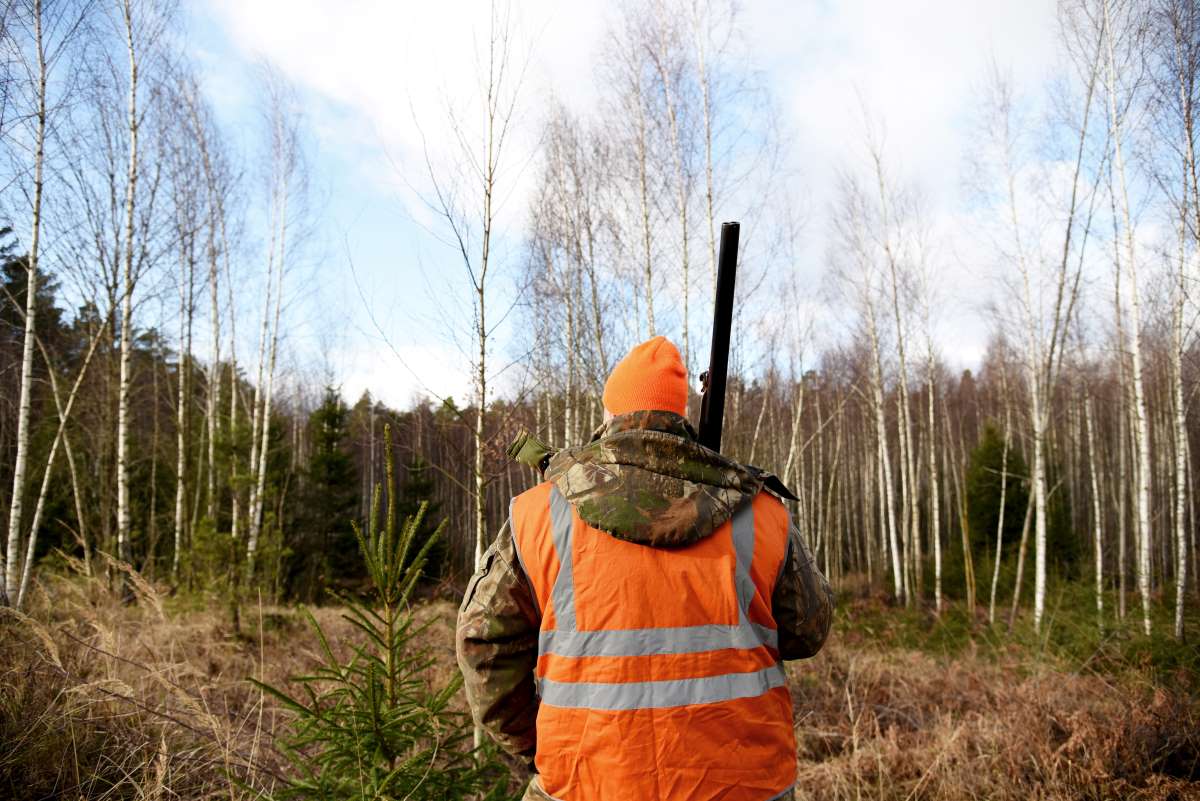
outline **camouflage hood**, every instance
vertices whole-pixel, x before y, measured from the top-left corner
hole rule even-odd
[[[778,480],[755,468],[738,463],[698,444],[692,426],[680,415],[662,411],[642,411],[619,416],[601,426],[586,445],[561,451],[551,458],[545,474],[589,525],[628,541],[658,546],[682,546],[707,537],[757,494],[770,479]]]

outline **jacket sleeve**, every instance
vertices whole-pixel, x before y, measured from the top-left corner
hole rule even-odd
[[[482,566],[471,579],[460,608],[456,631],[457,660],[464,679],[464,687],[473,718],[504,750],[518,757],[532,759],[536,744],[535,728],[538,705],[534,680],[540,619],[531,585],[519,565],[510,528],[507,524],[484,556]]]
[[[778,629],[780,655],[784,661],[812,657],[818,653],[825,641],[832,623],[834,600],[830,585],[817,567],[797,528],[793,525],[789,531],[787,552],[781,574],[772,595],[772,610]]]

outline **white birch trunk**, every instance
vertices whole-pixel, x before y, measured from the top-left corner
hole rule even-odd
[[[177,448],[176,471],[176,488],[173,536],[174,542],[171,572],[173,581],[177,581],[181,554],[186,537],[185,504],[187,493],[187,463],[189,424],[188,408],[190,397],[191,348],[192,344],[193,266],[191,257],[185,244],[181,267],[184,267],[186,285],[180,287],[180,336],[181,348],[178,364],[178,375],[176,421],[176,442]]]
[[[218,410],[220,406],[221,379],[220,374],[220,330],[218,262],[215,247],[210,231],[209,256],[210,320],[211,330],[209,365],[207,373],[206,420],[208,436],[208,449],[207,458],[209,471],[207,480],[206,507],[206,515],[215,528],[217,520],[217,509],[218,503],[216,481],[217,468],[216,459],[216,442],[218,434]]]
[[[1175,449],[1174,479],[1175,483],[1176,597],[1174,631],[1175,638],[1182,642],[1184,638],[1184,615],[1188,565],[1188,551],[1186,514],[1189,504],[1187,466],[1188,442],[1183,387],[1183,356],[1187,345],[1184,313],[1187,293],[1187,235],[1190,210],[1196,213],[1196,222],[1200,225],[1200,195],[1193,194],[1191,200],[1195,205],[1189,210],[1189,185],[1195,188],[1196,162],[1193,142],[1194,124],[1194,110],[1184,73],[1179,74],[1181,106],[1185,113],[1184,137],[1186,142],[1183,165],[1185,176],[1180,214],[1180,253],[1173,308],[1172,331],[1171,374],[1173,401],[1173,430]],[[1195,236],[1200,238],[1200,228],[1196,228]],[[1180,49],[1176,35],[1176,54]]]
[[[36,549],[37,539],[59,447],[66,439],[66,427],[81,385],[103,334],[101,329],[92,339],[79,371],[68,395],[65,406],[62,402],[58,383],[47,353],[42,349],[43,357],[46,363],[59,423],[47,458],[46,465],[32,520],[19,587],[16,593],[14,606],[19,610],[22,606],[28,590]],[[77,511],[82,522],[81,509],[77,506]]]
[[[254,472],[255,482],[247,542],[247,581],[253,580],[255,560],[262,524],[268,451],[275,371],[279,336],[279,325],[286,259],[288,188],[288,179],[285,174],[282,182],[278,234],[279,251],[275,287],[275,304],[271,329],[269,355],[265,378],[266,385],[262,401],[260,435],[257,455],[258,463]]]
[[[696,42],[696,55],[697,81],[701,90],[702,110],[704,129],[705,165],[706,192],[705,196],[712,297],[716,297],[717,265],[717,256],[715,230],[713,149],[711,83],[707,69],[707,50],[705,33],[703,29],[699,6],[694,5],[692,18]]]
[[[47,113],[46,104],[47,69],[42,31],[42,0],[33,0],[34,34],[37,61],[37,101],[34,162],[34,177],[30,247],[28,257],[25,317],[18,408],[16,451],[13,472],[13,485],[8,525],[7,557],[0,556],[0,570],[3,574],[4,583],[0,591],[0,604],[13,604],[19,591],[20,549],[26,475],[29,456],[33,352],[36,329],[37,276],[40,239],[44,152]]]
[[[1141,343],[1141,305],[1134,237],[1122,149],[1122,121],[1118,115],[1115,80],[1116,76],[1113,39],[1108,0],[1102,0],[1107,50],[1108,94],[1114,165],[1119,179],[1122,218],[1124,223],[1126,258],[1130,279],[1131,334],[1130,343],[1134,403],[1133,407],[1135,440],[1137,453],[1136,507],[1138,526],[1138,584],[1142,602],[1143,629],[1146,635],[1151,634],[1150,605],[1151,575],[1150,557],[1152,538],[1150,519],[1150,496],[1151,462]]]
[[[1089,397],[1085,401],[1085,418],[1089,459],[1093,520],[1093,536],[1095,580],[1095,596],[1099,627],[1103,628],[1103,521],[1101,504],[1100,485],[1097,463],[1096,440],[1094,428],[1093,400]]]
[[[684,164],[678,112],[671,79],[665,60],[669,54],[669,46],[666,36],[666,23],[660,19],[658,25],[660,34],[658,43],[659,49],[655,55],[654,62],[660,79],[664,104],[667,114],[669,135],[675,171],[676,209],[679,216],[681,252],[682,340],[685,369],[690,370],[689,306],[690,290],[690,275],[687,177]]]
[[[904,530],[904,563],[905,601],[910,605],[920,598],[921,554],[919,538],[919,507],[917,501],[917,486],[909,398],[905,332],[902,317],[899,289],[899,269],[898,258],[893,248],[890,235],[891,217],[881,153],[874,149],[873,156],[882,220],[883,247],[889,268],[892,308],[896,332],[900,374],[898,384],[898,415],[901,479],[902,514]],[[909,577],[911,572],[912,576],[911,587]]]
[[[1004,441],[1002,454],[1000,504],[999,509],[993,571],[989,596],[989,625],[995,625],[995,612],[996,596],[1002,555],[1004,522],[1007,496],[1008,474],[1008,459],[1011,441],[1011,409],[1008,396],[1006,374],[1005,370],[1002,390],[1004,397],[1005,416],[1004,425]]]
[[[872,352],[872,387],[877,437],[879,444],[879,456],[882,467],[888,539],[893,570],[894,591],[898,599],[905,600],[905,586],[898,537],[895,510],[894,489],[884,409],[882,362],[873,308],[869,296],[866,300],[868,315],[868,329]]]
[[[1174,448],[1175,527],[1176,555],[1174,636],[1182,642],[1184,635],[1184,616],[1188,563],[1188,547],[1185,520],[1188,490],[1187,479],[1187,426],[1183,387],[1183,355],[1186,347],[1185,336],[1184,310],[1186,286],[1185,256],[1181,251],[1179,272],[1175,290],[1176,296],[1173,311],[1173,339],[1171,355],[1171,371]]]
[[[928,459],[930,475],[930,536],[934,553],[935,585],[935,612],[940,615],[942,607],[942,553],[940,535],[940,480],[937,456],[935,420],[935,408],[936,390],[934,358],[931,345],[928,361],[928,434],[929,438]]]
[[[637,86],[636,101],[638,105],[638,136],[637,147],[641,221],[642,225],[643,267],[644,290],[649,338],[657,336],[654,307],[653,270],[651,234],[650,205],[648,187],[648,166],[647,162],[648,134],[644,100],[639,79]]]
[[[117,513],[118,557],[127,563],[132,561],[130,536],[132,524],[129,491],[129,459],[130,435],[129,426],[131,383],[131,363],[133,344],[132,320],[134,281],[134,223],[139,163],[138,139],[140,123],[137,110],[138,77],[139,67],[134,38],[134,24],[131,0],[123,0],[122,6],[129,63],[128,119],[129,153],[125,202],[123,265],[123,274],[121,298],[120,355],[120,373],[118,395],[117,468],[118,504]]]
[[[1027,380],[1030,386],[1031,424],[1034,449],[1033,479],[1035,506],[1034,536],[1035,553],[1034,622],[1036,631],[1040,632],[1040,626],[1044,614],[1046,581],[1047,517],[1047,495],[1045,469],[1045,430],[1046,420],[1042,406],[1043,402],[1040,384],[1040,373],[1031,354],[1027,361]]]

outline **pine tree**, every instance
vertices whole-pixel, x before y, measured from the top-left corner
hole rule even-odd
[[[373,592],[370,604],[345,596],[346,617],[364,636],[347,661],[337,659],[321,626],[306,612],[323,654],[322,664],[308,675],[291,679],[303,686],[304,696],[293,696],[267,684],[259,684],[296,715],[280,742],[292,768],[287,784],[276,796],[281,799],[338,799],[344,801],[399,799],[450,801],[472,798],[507,799],[505,770],[489,750],[473,749],[468,716],[450,708],[463,680],[457,672],[441,689],[430,688],[426,673],[435,661],[428,650],[414,645],[427,625],[416,622],[409,605],[426,558],[444,527],[444,522],[413,556],[412,550],[428,509],[423,505],[397,529],[390,427],[384,427],[385,457],[388,503],[382,526],[378,515],[383,488],[375,486],[367,530],[353,529]]]
[[[311,455],[305,471],[299,518],[296,522],[297,531],[290,544],[292,551],[289,585],[292,594],[312,600],[320,599],[326,586],[346,586],[363,577],[361,562],[355,558],[355,539],[350,520],[357,506],[358,479],[356,467],[348,449],[349,431],[349,410],[334,387],[327,387],[322,404],[311,414],[309,421]]]
[[[437,528],[431,521],[439,512],[440,504],[434,500],[434,483],[431,466],[420,453],[414,455],[407,469],[407,478],[400,492],[397,505],[398,511],[404,518],[416,518],[422,507],[426,509],[423,521],[414,535],[414,547],[418,549],[424,548],[426,543],[433,539]],[[423,573],[424,578],[437,580],[444,576],[448,554],[444,540],[436,539],[430,548]]]

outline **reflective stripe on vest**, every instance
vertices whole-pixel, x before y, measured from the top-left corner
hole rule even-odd
[[[778,636],[774,629],[749,621],[749,609],[756,592],[751,572],[755,543],[753,504],[748,502],[732,516],[731,531],[736,560],[735,583],[739,619],[735,625],[711,624],[681,627],[578,631],[576,625],[573,555],[574,512],[570,504],[554,486],[549,493],[552,537],[560,568],[551,591],[550,599],[557,627],[539,632],[539,655],[550,654],[561,657],[622,657],[698,653],[728,649],[777,648]],[[783,668],[778,662],[766,668],[748,673],[729,673],[697,678],[623,683],[561,682],[539,677],[538,686],[542,701],[553,706],[605,710],[629,710],[705,704],[758,696],[787,683]]]

